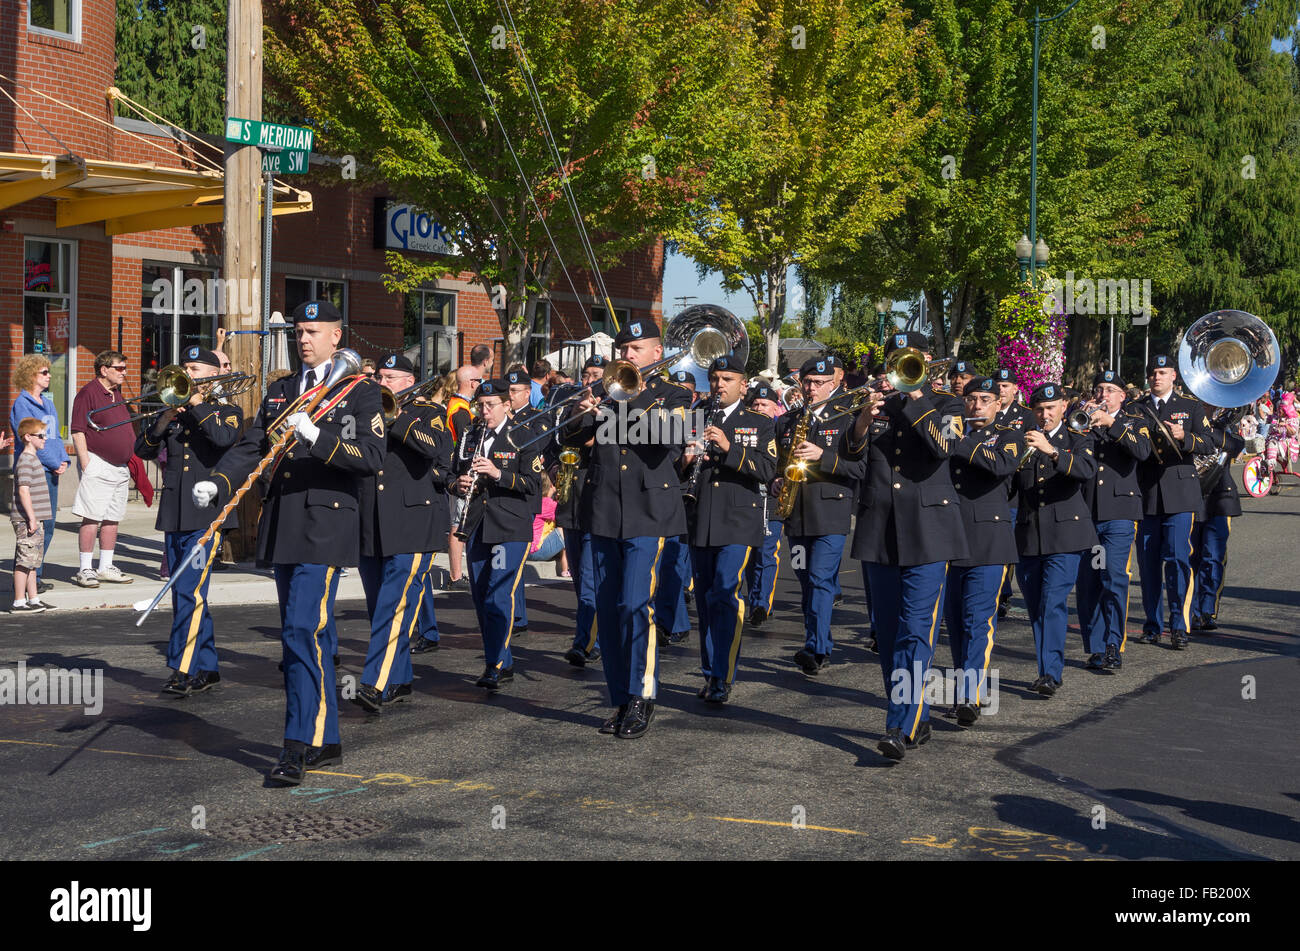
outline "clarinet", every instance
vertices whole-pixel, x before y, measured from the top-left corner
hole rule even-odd
[[[759,487],[759,491],[762,501],[762,518],[765,537],[769,537],[771,533],[768,518],[768,500],[769,496],[767,486],[765,482],[760,482]]]
[[[684,494],[685,499],[692,505],[698,504],[698,484],[703,462],[710,450],[710,442],[706,440],[699,453],[692,464],[692,469],[687,481],[688,488]],[[710,397],[707,423],[711,426],[718,409],[718,397],[714,395]]]
[[[459,540],[467,541],[470,533],[467,529],[471,504],[478,486],[480,476],[480,472],[474,472],[464,498],[464,506],[461,511],[459,520],[453,533]],[[479,439],[474,451],[468,458],[472,461],[480,452],[485,442],[488,429],[487,425],[481,422]],[[466,459],[464,449],[470,438],[468,431],[462,442],[459,453],[462,460]]]

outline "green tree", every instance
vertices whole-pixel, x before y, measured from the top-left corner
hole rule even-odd
[[[1272,326],[1285,353],[1284,365],[1294,366],[1300,355],[1300,196],[1295,185],[1300,179],[1300,80],[1294,55],[1273,51],[1270,41],[1294,36],[1300,3],[1271,0],[1249,3],[1220,0],[1187,0],[1182,16],[1195,27],[1194,63],[1179,94],[1176,126],[1192,145],[1196,196],[1179,239],[1191,266],[1162,313],[1160,329],[1180,332],[1199,316],[1219,308],[1242,309],[1260,316]]]
[[[715,28],[727,37],[727,57],[735,79],[710,120],[710,134],[721,149],[706,171],[700,201],[691,204],[687,224],[670,235],[704,269],[720,272],[725,288],[750,294],[767,340],[767,367],[776,367],[780,329],[787,313],[786,271],[794,262],[816,271],[833,255],[854,251],[863,237],[900,210],[909,182],[893,156],[910,145],[932,118],[917,103],[917,64],[925,46],[922,30],[908,27],[896,0],[725,0],[715,6]]]
[[[190,132],[221,135],[225,117],[227,0],[186,0],[182,4],[165,0],[117,0],[115,84],[129,97]],[[118,114],[138,118],[136,114],[118,102]]]
[[[458,233],[458,253],[431,262],[389,253],[392,289],[408,289],[434,277],[468,269],[492,296],[508,346],[508,363],[526,354],[536,303],[549,286],[570,293],[546,229],[552,234],[565,270],[585,265],[583,243],[560,183],[570,184],[601,268],[674,227],[702,176],[700,143],[707,132],[712,88],[725,75],[722,39],[694,0],[540,0],[516,7],[507,23],[496,0],[457,0],[454,21],[442,2],[373,2],[369,0],[283,0],[268,23],[267,62],[277,87],[317,121],[322,148],[356,157],[359,181],[384,181],[394,195],[416,204]],[[520,61],[520,39],[550,127],[538,120]],[[550,140],[562,156],[562,171],[551,162]]]

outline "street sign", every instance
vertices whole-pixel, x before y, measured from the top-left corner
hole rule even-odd
[[[270,123],[234,117],[229,117],[226,124],[225,137],[227,141],[243,144],[311,152],[314,134],[312,129]]]
[[[262,171],[278,175],[285,174],[304,174],[308,172],[309,158],[310,153],[306,151],[286,150],[277,151],[262,151]]]

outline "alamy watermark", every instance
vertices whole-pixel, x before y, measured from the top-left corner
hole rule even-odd
[[[56,705],[82,706],[85,716],[95,716],[103,711],[103,669],[27,668],[26,661],[19,661],[16,668],[0,668],[0,705]]]
[[[1149,324],[1152,301],[1152,283],[1150,279],[1133,279],[1127,280],[1104,278],[1099,279],[1085,278],[1076,281],[1072,271],[1067,271],[1064,280],[1052,278],[1045,284],[1044,313],[1064,312],[1069,315],[1130,315],[1134,326]]]
[[[890,675],[890,701],[895,704],[918,704],[923,701],[932,706],[951,706],[957,703],[979,701],[985,715],[996,715],[1000,705],[999,691],[1000,675],[998,667],[984,671],[970,668],[958,669],[923,668],[920,662],[914,662],[911,670],[904,668],[894,669]]]
[[[170,278],[158,278],[149,287],[155,293],[149,305],[150,312],[156,315],[169,315],[176,311],[183,313],[220,315],[233,314],[248,316],[258,312],[256,303],[260,298],[260,281],[241,278],[222,279],[218,278],[190,278],[178,286]]]

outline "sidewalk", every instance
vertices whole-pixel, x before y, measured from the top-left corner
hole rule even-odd
[[[39,618],[57,617],[67,610],[99,608],[130,608],[138,601],[151,601],[165,583],[160,574],[163,545],[162,533],[155,530],[156,510],[137,500],[129,503],[126,518],[121,522],[113,563],[134,580],[131,584],[102,584],[97,588],[81,588],[71,580],[78,567],[77,531],[80,521],[70,511],[73,496],[62,490],[59,495],[68,497],[58,511],[55,535],[45,563],[44,579],[55,586],[41,597],[58,609]],[[276,587],[271,570],[258,570],[249,563],[212,571],[208,598],[213,605],[271,603],[278,601]],[[526,584],[570,582],[557,576],[555,562],[529,562],[523,578]],[[364,594],[358,573],[354,567],[339,582],[337,599],[364,599]],[[12,532],[8,534],[0,603],[7,609],[12,597]],[[449,579],[447,553],[435,554],[434,588],[444,589]],[[170,613],[172,600],[169,592],[153,613]]]

